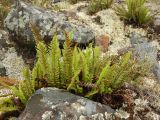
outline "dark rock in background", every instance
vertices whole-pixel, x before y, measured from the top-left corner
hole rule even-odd
[[[115,111],[108,106],[106,106],[96,102],[94,102],[85,98],[77,96],[63,90],[61,90],[54,88],[43,88],[39,90],[30,98],[30,99],[23,113],[19,116],[18,120],[104,120],[109,119],[109,115],[113,114]]]
[[[65,14],[59,12],[51,11],[41,8],[33,6],[30,4],[25,3],[21,1],[19,2],[17,1],[15,5],[13,7],[5,20],[5,26],[8,30],[10,34],[12,37],[11,38],[18,43],[19,43],[22,45],[29,45],[34,44],[33,36],[30,28],[29,23],[31,23],[38,27],[40,33],[45,41],[51,41],[54,34],[56,31],[59,40],[61,41],[59,42],[64,42],[65,38],[64,33],[64,31],[71,32],[72,30],[74,34],[73,38],[73,42],[77,42],[81,44],[86,44],[90,42],[94,39],[94,35],[92,31],[88,28],[87,27],[82,25],[74,24],[68,21],[66,16],[65,15]]]

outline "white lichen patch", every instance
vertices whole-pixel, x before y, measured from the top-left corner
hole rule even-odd
[[[52,111],[45,111],[45,113],[43,113],[42,118],[42,120],[49,120],[53,119],[53,116]]]
[[[82,115],[79,117],[79,120],[87,120],[87,117]]]
[[[147,100],[138,98],[139,99],[137,99],[134,101],[135,105],[136,105],[134,109],[134,113],[138,113],[136,112],[141,111],[145,110],[145,109],[148,105],[148,101]]]
[[[53,102],[49,101],[50,100],[45,97],[43,97],[40,101],[40,102],[45,103],[46,103],[47,106],[51,106],[52,108]]]
[[[155,86],[156,85],[156,81],[153,79],[152,79],[145,77],[143,81],[143,86],[147,88],[151,88]]]
[[[136,105],[137,106],[147,106],[148,105],[148,101],[145,99],[141,99],[139,98],[134,101],[134,102]]]
[[[125,29],[124,33],[127,34],[133,33],[140,34],[142,36],[146,36],[147,35],[147,31],[145,29],[138,27],[140,28],[136,28],[131,25],[129,25],[125,27]]]
[[[113,118],[113,114],[111,113],[109,113],[105,112],[105,119],[108,120]]]
[[[60,120],[64,120],[66,117],[66,113],[64,112],[58,112],[58,113],[60,116]]]
[[[61,103],[54,105],[51,104],[51,108],[50,106],[51,109],[55,109],[63,104]],[[64,102],[63,105],[66,106],[70,105],[70,103],[68,102]]]
[[[53,87],[51,88],[41,88],[41,91],[47,93],[45,92],[49,92],[51,90],[60,90],[57,88]]]
[[[104,117],[105,116],[101,113],[99,113],[92,115],[91,118],[93,120],[105,120]]]
[[[86,105],[86,101],[83,99],[79,99],[76,101],[80,103],[80,104],[85,106]]]
[[[0,88],[0,96],[2,96],[11,95],[12,93],[13,92],[9,89],[5,88]]]
[[[130,115],[130,114],[125,111],[124,111],[120,109],[121,110],[117,110],[115,114],[116,117],[123,119],[128,119]]]
[[[15,48],[11,47],[13,48],[9,48],[9,50],[5,53],[5,57],[3,61],[2,62],[6,69],[6,74],[7,74],[9,78],[19,80],[23,80],[22,70],[23,71],[25,67],[25,66],[24,62],[22,58],[22,56],[18,56],[16,52]]]
[[[153,112],[149,112],[144,116],[149,120],[160,120],[160,115],[157,114]]]
[[[86,112],[86,110],[84,106],[83,106],[79,103],[72,103],[71,106],[73,108],[80,114],[85,114]]]

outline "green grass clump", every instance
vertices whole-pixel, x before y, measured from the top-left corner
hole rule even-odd
[[[115,9],[117,14],[124,20],[130,23],[135,23],[133,24],[141,25],[146,24],[151,22],[153,18],[153,15],[151,15],[149,9],[146,7],[145,7],[144,3],[145,5],[146,0],[126,0],[126,7],[125,5],[119,6],[118,5]]]
[[[91,0],[89,4],[88,9],[89,14],[93,14],[101,10],[105,9],[110,8],[112,4],[114,1],[112,0]]]

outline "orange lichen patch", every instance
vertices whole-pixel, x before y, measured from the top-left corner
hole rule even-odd
[[[12,79],[11,79],[7,77],[1,77],[0,75],[0,84],[3,83],[10,86],[14,85],[19,81]]]
[[[102,51],[103,52],[107,52],[108,50],[108,49],[110,42],[110,37],[107,35],[101,35],[97,37],[96,36],[95,43],[96,41],[96,45],[100,46]]]

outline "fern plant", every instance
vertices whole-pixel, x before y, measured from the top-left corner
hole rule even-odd
[[[130,23],[135,23],[139,25],[146,24],[152,21],[153,17],[153,15],[151,15],[149,9],[146,7],[145,7],[144,3],[145,5],[146,0],[126,0],[126,6],[124,5],[120,6],[116,6],[116,8],[115,9],[117,14],[124,20],[129,22]]]
[[[0,111],[3,112],[18,110],[21,111],[25,106],[30,96],[34,93],[35,89],[35,83],[31,78],[29,71],[29,70],[30,69],[26,68],[23,73],[24,77],[24,80],[20,81],[17,85],[11,85],[11,86],[7,84],[3,81],[0,81],[0,85],[4,86],[6,88],[10,89],[12,94],[7,97],[0,97]],[[15,100],[16,99],[18,100]]]
[[[82,50],[76,46],[73,49],[71,46],[71,36],[65,32],[66,40],[63,46],[64,49],[62,51],[59,47],[59,43],[56,35],[54,36],[52,42],[47,46],[42,40],[38,40],[39,37],[35,37],[36,39],[37,57],[37,61],[34,67],[31,72],[27,67],[23,72],[24,80],[19,82],[17,85],[12,86],[8,85],[2,81],[0,81],[0,84],[8,88],[13,92],[11,100],[6,99],[5,101],[0,104],[4,111],[6,107],[10,110],[18,109],[22,109],[27,102],[30,96],[38,89],[44,87],[56,87],[61,89],[65,89],[73,92],[77,94],[80,94],[87,97],[91,97],[97,94],[109,94],[121,87],[126,82],[133,82],[146,75],[149,70],[149,66],[145,64],[138,63],[136,60],[132,59],[132,54],[133,53],[129,52],[120,57],[117,57],[105,55],[101,56],[101,52],[100,48],[96,46],[92,48],[92,44],[87,47],[85,51]],[[21,105],[21,107],[14,102],[14,98],[18,98],[18,100]],[[6,103],[9,103],[9,106],[6,106]]]
[[[115,59],[111,56],[112,57],[106,56],[108,55],[101,56],[101,51],[99,47],[92,47],[92,45],[86,48],[85,52],[76,46],[73,49],[71,46],[71,39],[70,35],[66,33],[66,40],[63,46],[63,50],[60,49],[58,40],[55,35],[48,48],[43,41],[37,42],[37,61],[34,68],[33,67],[31,78],[37,88],[34,89],[38,89],[42,87],[48,87],[46,86],[56,87],[73,91],[78,94],[86,95],[87,97],[91,97],[95,94],[106,94],[111,93],[115,90],[122,86],[126,82],[130,82],[138,80],[141,77],[146,75],[148,69],[145,65],[143,66],[136,61],[132,59],[132,54],[129,52],[122,56]]]

